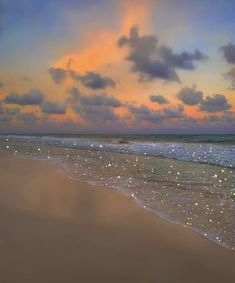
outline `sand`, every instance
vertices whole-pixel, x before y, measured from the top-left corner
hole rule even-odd
[[[58,173],[56,167],[41,162],[0,155],[0,283],[55,283],[93,282],[108,283],[125,282],[132,283],[136,282],[147,283],[151,282],[210,283],[222,282],[226,283],[234,282],[235,274],[235,252],[221,247],[184,227],[161,220],[147,212],[130,199],[120,192],[92,186],[85,183],[72,180]]]

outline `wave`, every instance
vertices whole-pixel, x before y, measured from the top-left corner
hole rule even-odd
[[[199,137],[201,136],[181,136],[182,140],[184,137],[184,142],[168,141],[174,137],[170,136],[164,136],[164,142],[163,140],[163,136],[160,136],[161,141],[159,141],[159,137],[155,136],[100,136],[102,135],[92,136],[61,135],[63,136],[55,135],[1,135],[0,139],[9,139],[13,141],[35,142],[40,144],[72,148],[106,151],[109,152],[117,152],[130,154],[134,154],[163,157],[193,162],[205,163],[214,165],[235,168],[235,145],[231,144],[225,144],[225,140],[232,140],[232,137],[225,136],[217,137],[217,141],[222,139],[224,143],[209,143],[209,140],[214,136]],[[203,143],[195,142],[195,140],[207,140]],[[179,140],[179,136],[175,136],[175,140]],[[192,141],[190,142],[186,142],[187,139]]]

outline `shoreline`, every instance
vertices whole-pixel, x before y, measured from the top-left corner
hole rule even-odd
[[[135,201],[119,191],[105,189],[78,181],[58,173],[56,167],[35,160],[21,159],[12,156],[0,154],[0,213],[2,229],[2,239],[0,243],[3,252],[0,258],[0,278],[2,282],[72,282],[79,279],[83,282],[154,282],[158,281],[165,282],[233,282],[235,274],[233,267],[235,263],[235,256],[234,251],[218,245],[189,229],[185,229],[182,225],[171,223],[156,216],[137,205]],[[12,268],[16,270],[15,274],[11,274]]]
[[[54,163],[53,162],[48,164],[46,160],[41,160],[37,158],[33,158],[30,156],[19,156],[14,154],[14,157],[21,159],[22,158],[28,160],[33,160],[37,162],[39,162],[46,166],[50,166],[55,167],[58,173],[77,182],[90,185],[93,187],[98,187],[101,189],[107,189],[116,190],[123,194],[137,205],[155,217],[156,217],[164,221],[166,221],[172,224],[179,225],[184,228],[188,229],[199,235],[205,239],[210,241],[223,248],[235,251],[234,247],[232,247],[225,243],[221,242],[221,243],[216,240],[216,236],[212,234],[211,233],[209,237],[208,232],[204,232],[202,231],[198,228],[184,224],[178,220],[174,220],[168,215],[162,211],[157,211],[150,208],[146,206],[144,202],[132,195],[127,193],[127,192],[119,187],[114,187],[110,186],[106,187],[99,184],[94,183],[93,181],[88,181],[78,179],[80,178],[70,176],[69,177],[68,172],[66,172]],[[12,157],[12,154],[6,153],[5,152],[6,156]],[[212,166],[220,167],[220,166],[209,164]],[[165,157],[159,157],[161,160],[161,158],[165,159]],[[206,237],[204,233],[207,233]],[[205,163],[201,163],[199,164],[203,164]]]

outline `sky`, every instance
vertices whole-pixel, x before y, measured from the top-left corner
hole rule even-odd
[[[235,15],[235,0],[197,0],[49,0],[0,0],[0,133],[123,133],[127,134],[136,133],[156,134],[161,133],[177,134],[206,133],[235,133]]]

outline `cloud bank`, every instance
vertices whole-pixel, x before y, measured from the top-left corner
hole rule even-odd
[[[38,89],[31,89],[26,93],[21,95],[21,94],[15,92],[11,92],[10,94],[5,97],[4,101],[6,104],[10,104],[27,105],[40,105],[42,102],[44,98],[44,96],[42,92]]]

